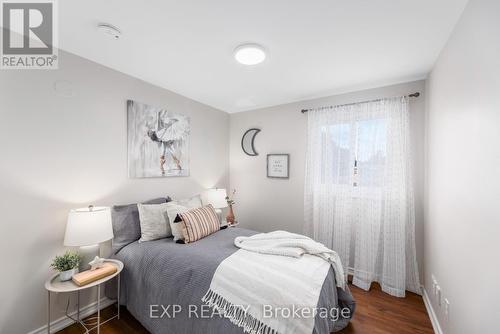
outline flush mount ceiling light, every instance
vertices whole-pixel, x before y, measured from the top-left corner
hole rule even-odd
[[[122,33],[121,32],[118,28],[110,24],[105,23],[101,23],[99,24],[98,24],[97,28],[103,33],[114,38],[114,39],[118,39],[120,38]]]
[[[262,62],[266,59],[266,53],[263,47],[257,44],[244,44],[237,47],[234,52],[234,56],[236,61],[244,65],[254,65],[258,64]]]

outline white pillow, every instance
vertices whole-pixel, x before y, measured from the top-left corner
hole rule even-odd
[[[184,240],[182,232],[182,224],[174,222],[178,214],[183,213],[189,210],[194,208],[198,208],[203,206],[200,195],[197,195],[190,198],[186,199],[172,201],[167,203],[166,208],[167,212],[168,220],[172,234],[174,237],[174,241],[180,240]]]
[[[167,203],[160,204],[137,204],[139,213],[139,217],[141,230],[141,237],[138,242],[150,241],[159,239],[167,237],[172,235],[172,231],[168,222],[167,211]]]
[[[174,222],[178,214],[180,214],[190,210],[192,208],[189,208],[185,206],[179,205],[175,202],[169,202],[167,206],[167,211],[168,219],[171,230],[174,237],[174,241],[180,240],[184,240],[183,234],[182,231],[182,224]]]
[[[169,203],[175,203],[175,204],[187,207],[191,209],[194,208],[198,208],[203,206],[202,202],[201,197],[200,195],[196,195],[192,197],[187,199],[175,200]]]

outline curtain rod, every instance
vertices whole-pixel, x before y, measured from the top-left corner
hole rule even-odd
[[[374,99],[376,100],[371,100],[353,103],[344,104],[332,106],[322,107],[321,107],[317,109],[324,108],[331,108],[335,107],[346,106],[364,103],[374,102],[378,102],[383,100],[385,99]],[[409,97],[413,97],[417,98],[420,96],[420,92],[416,92],[405,96]],[[302,109],[301,111],[302,113],[306,113],[311,110],[313,110],[313,108],[309,109]]]

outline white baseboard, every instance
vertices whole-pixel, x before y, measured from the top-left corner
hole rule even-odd
[[[423,294],[422,295],[424,303],[428,313],[435,333],[438,334],[443,334],[443,332],[440,325],[436,314],[431,303],[428,293],[422,285],[422,290]]]
[[[69,326],[75,322],[65,316],[64,316],[56,320],[51,321],[51,333],[54,333],[63,329]],[[80,317],[83,318],[87,317],[97,312],[97,302],[95,302],[81,308],[80,311]],[[100,302],[100,308],[102,309],[111,305],[116,301],[103,297]],[[47,334],[47,325],[45,325],[28,333],[29,334]],[[77,313],[77,312],[75,311],[69,314],[75,318]]]

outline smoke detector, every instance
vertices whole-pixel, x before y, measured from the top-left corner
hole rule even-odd
[[[121,32],[118,28],[110,24],[106,23],[101,23],[99,24],[98,24],[97,28],[103,33],[114,38],[114,39],[118,39],[120,38],[122,33]]]

